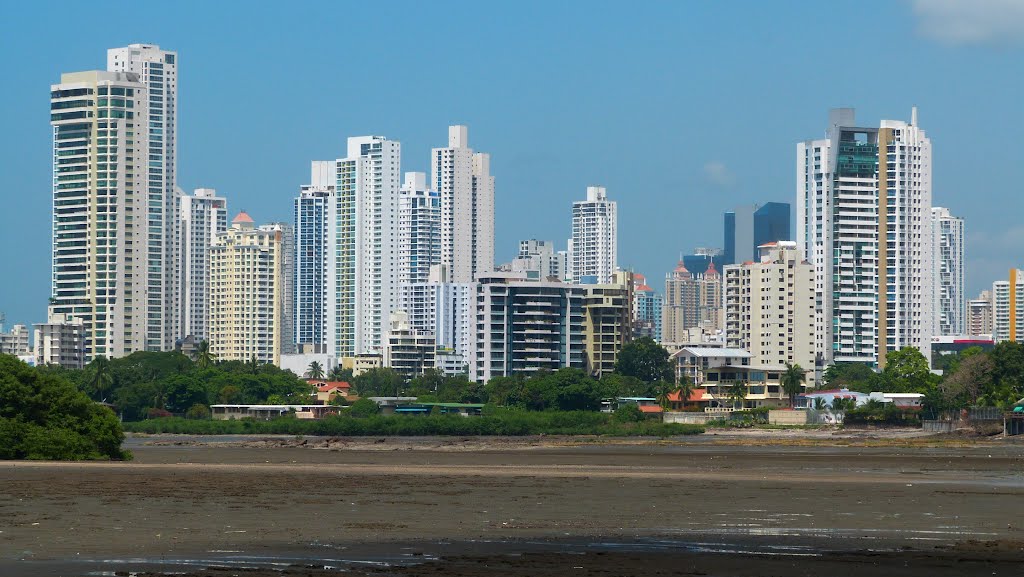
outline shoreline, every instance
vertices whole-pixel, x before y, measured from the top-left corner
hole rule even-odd
[[[0,571],[14,571],[22,577],[47,577],[51,575],[134,575],[138,577],[221,577],[232,574],[241,577],[335,577],[342,574],[354,577],[417,577],[442,574],[457,577],[524,577],[565,575],[639,577],[650,575],[713,575],[723,577],[770,575],[777,577],[821,575],[858,576],[873,571],[889,575],[909,577],[940,577],[969,574],[1012,574],[1024,560],[1024,541],[967,541],[955,544],[904,546],[881,539],[839,537],[749,536],[740,538],[718,534],[695,534],[685,536],[663,535],[611,538],[602,535],[559,538],[323,543],[249,551],[235,550],[211,550],[161,557],[90,558],[12,563],[0,559]]]
[[[855,551],[887,549],[885,563],[899,569],[908,547],[941,565],[953,558],[945,548],[972,547],[1012,557],[1019,554],[1024,531],[1019,504],[1024,496],[1024,445],[1013,443],[926,446],[760,445],[742,441],[719,445],[714,438],[620,443],[565,443],[565,439],[360,438],[357,444],[317,449],[294,438],[205,438],[165,435],[131,438],[125,446],[136,454],[132,462],[0,462],[0,575],[84,575],[90,571],[145,570],[152,560],[228,561],[278,570],[301,561],[340,559],[339,552],[405,558],[405,547],[423,547],[420,557],[457,557],[447,569],[431,566],[422,569],[471,576],[475,567],[492,564],[509,575],[561,575],[580,571],[557,561],[595,555],[606,545],[602,560],[626,577],[644,555],[660,555],[659,570],[690,563],[711,575],[744,574],[732,559],[794,558],[792,551],[819,554],[836,547]],[[836,567],[857,567],[864,573],[863,556],[816,566],[845,575]],[[695,542],[733,545],[719,554],[691,548]],[[753,545],[796,548],[730,554]],[[529,544],[529,559],[507,556]],[[393,575],[418,575],[419,569],[403,569]],[[102,568],[82,563],[106,560]],[[164,573],[182,568],[155,567]],[[572,550],[584,541],[590,549]]]

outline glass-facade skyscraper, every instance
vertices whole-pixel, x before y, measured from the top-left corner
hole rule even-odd
[[[723,228],[724,232],[722,264],[734,264],[757,260],[759,246],[771,242],[792,240],[791,233],[790,203],[769,202],[762,205],[744,205],[724,214]]]

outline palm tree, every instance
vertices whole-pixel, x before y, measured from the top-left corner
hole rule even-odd
[[[795,406],[795,397],[802,391],[804,382],[806,377],[806,371],[801,368],[799,364],[793,365],[786,363],[786,368],[781,377],[781,382],[783,390],[789,397],[790,405],[791,408]]]
[[[815,397],[813,407],[815,411],[819,412],[823,411],[827,408],[827,404],[822,397]]]
[[[681,404],[681,408],[685,408],[686,405],[696,388],[689,376],[683,375],[680,380],[679,384],[676,386],[676,390],[679,394]]]
[[[352,376],[350,369],[345,369],[339,365],[330,370],[329,377],[330,381],[352,381]]]
[[[655,385],[657,393],[656,398],[661,406],[667,409],[670,403],[669,396],[677,391],[677,386],[673,383],[665,381],[658,381]]]
[[[260,364],[255,355],[252,355],[251,359],[247,364],[249,369],[251,373],[255,375],[259,373]]]
[[[307,373],[310,379],[319,380],[324,379],[324,372],[323,367],[321,363],[317,361],[312,361],[309,365],[307,369]]]
[[[856,400],[851,398],[843,398],[838,396],[833,398],[831,405],[831,411],[836,417],[837,422],[841,421],[846,412],[851,409],[856,407]]]
[[[729,401],[731,402],[734,409],[738,403],[742,409],[742,404],[746,397],[748,392],[747,383],[738,379],[730,386],[728,394]]]
[[[91,370],[89,380],[89,384],[96,392],[97,396],[97,400],[102,401],[104,398],[103,393],[107,391],[113,384],[113,378],[109,361],[106,357],[101,355],[96,357],[89,365]]]
[[[215,358],[214,354],[210,351],[210,343],[204,339],[197,346],[195,353],[195,357],[197,365],[200,369],[205,369],[209,367],[213,364]]]

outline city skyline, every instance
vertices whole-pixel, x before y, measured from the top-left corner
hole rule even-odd
[[[633,73],[624,65],[632,52],[614,56],[609,49],[625,47],[624,40],[607,47],[586,41],[581,48],[608,57],[615,70],[639,83],[631,87],[612,87],[577,107],[552,107],[532,89],[514,92],[526,98],[504,118],[494,114],[508,99],[491,90],[470,89],[466,84],[487,74],[470,70],[459,90],[448,86],[422,103],[390,97],[367,113],[347,114],[329,98],[302,96],[302,111],[289,107],[296,119],[261,123],[265,141],[254,141],[244,113],[253,106],[267,108],[279,89],[262,85],[241,103],[236,88],[257,86],[248,79],[262,62],[296,61],[282,84],[326,56],[298,53],[273,39],[228,70],[208,63],[225,44],[174,32],[175,16],[134,29],[132,34],[66,34],[63,48],[47,47],[11,64],[18,89],[2,96],[7,108],[20,110],[2,149],[16,171],[0,170],[0,186],[21,196],[15,221],[4,233],[5,246],[29,248],[4,252],[4,267],[23,272],[23,280],[0,287],[0,306],[11,324],[44,321],[49,271],[50,172],[43,91],[64,72],[104,68],[104,50],[137,42],[155,43],[181,57],[179,184],[185,191],[211,186],[260,222],[289,221],[296,189],[307,181],[309,159],[342,157],[345,138],[366,134],[385,134],[404,144],[402,171],[427,171],[425,152],[438,145],[437,132],[447,125],[468,124],[480,148],[493,154],[491,173],[496,177],[495,262],[511,261],[522,238],[561,240],[569,235],[566,213],[584,186],[598,182],[608,187],[619,204],[619,264],[657,279],[672,268],[679,253],[715,243],[722,236],[716,216],[736,205],[749,202],[794,201],[793,143],[808,138],[820,138],[828,108],[855,105],[864,118],[905,118],[916,103],[936,148],[935,199],[965,220],[967,228],[967,294],[976,294],[1020,264],[1015,249],[1024,233],[1009,214],[995,209],[1010,191],[1001,182],[1018,182],[1020,168],[1011,162],[1012,140],[974,154],[970,143],[989,136],[977,115],[1009,109],[999,120],[1008,126],[995,138],[1009,138],[1022,121],[1005,103],[1017,80],[994,78],[1000,62],[1019,56],[1019,43],[959,43],[928,37],[912,4],[881,5],[891,19],[878,26],[904,26],[920,31],[893,41],[914,64],[908,89],[881,96],[844,79],[771,115],[780,98],[806,92],[784,69],[801,58],[785,50],[790,40],[770,38],[768,53],[786,56],[774,71],[784,76],[745,108],[732,95],[710,109],[727,126],[756,123],[772,134],[738,150],[742,153],[767,152],[757,162],[735,159],[734,142],[712,129],[698,111],[709,97],[726,93],[732,81],[720,77],[715,87],[677,101],[666,99],[672,89],[711,71],[695,67],[649,81],[631,77],[656,63],[644,63]],[[515,68],[517,75],[570,89],[597,75],[599,67],[558,71],[539,64],[537,69]],[[654,25],[649,41],[677,56],[698,39],[669,34],[668,26]],[[553,25],[569,17],[567,9],[554,9],[551,24],[535,24],[541,48],[558,34],[578,34]],[[724,17],[712,7],[664,7],[666,13],[697,21]],[[1003,87],[981,93],[959,88],[941,93],[936,84],[953,72],[964,78],[964,85]],[[760,8],[753,5],[717,43],[750,30]],[[411,4],[393,26],[396,37],[424,12]],[[638,132],[658,145],[633,153],[620,144]],[[738,51],[721,55],[732,70],[751,72]],[[537,146],[538,133],[546,140],[562,140],[557,159]],[[806,4],[796,21],[826,17],[829,10]],[[610,9],[585,15],[590,23],[612,26]],[[616,24],[631,34],[639,34],[638,16]],[[215,12],[201,27],[223,25],[225,15]],[[584,121],[600,109],[606,115],[596,128]],[[396,65],[374,71],[375,76],[413,65]],[[500,56],[491,47],[470,59]],[[639,112],[628,105],[640,101],[654,111]],[[230,32],[222,43],[239,42],[238,32]],[[853,14],[841,27],[861,25]],[[988,66],[965,67],[980,57]],[[616,159],[631,169],[612,170]],[[687,140],[702,140],[703,151]],[[409,52],[414,64],[424,58]]]

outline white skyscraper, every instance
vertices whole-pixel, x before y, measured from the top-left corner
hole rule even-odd
[[[209,263],[211,247],[216,236],[225,232],[227,228],[226,199],[217,196],[214,189],[195,189],[194,196],[181,196],[180,221],[181,257],[180,276],[180,324],[182,338],[191,336],[197,343],[207,338],[208,309],[210,278]]]
[[[325,352],[329,329],[327,325],[328,311],[330,300],[328,296],[328,251],[331,234],[329,226],[331,204],[335,195],[336,178],[334,161],[312,161],[310,184],[302,186],[299,197],[295,199],[294,229],[295,235],[295,343],[301,347],[312,345],[312,351]]]
[[[436,347],[450,351],[449,355],[453,358],[455,372],[462,372],[473,354],[476,302],[476,283],[449,283],[446,269],[439,265],[433,267],[427,281],[400,285],[400,292],[398,309],[407,313],[410,326],[415,330],[433,335]]]
[[[994,282],[992,290],[992,320],[993,340],[997,343],[1006,341],[1019,342],[1024,336],[1024,270],[1018,269],[1010,269],[1008,279]]]
[[[617,202],[607,200],[605,187],[591,186],[587,189],[587,200],[574,202],[572,210],[572,237],[569,244],[570,277],[573,282],[578,283],[585,281],[601,284],[611,283],[613,274],[617,268]]]
[[[132,44],[126,47],[110,49],[107,55],[107,70],[134,73],[146,87],[148,116],[147,125],[137,127],[135,139],[143,132],[148,140],[149,148],[143,173],[147,177],[146,188],[148,212],[146,238],[147,256],[143,268],[147,273],[147,324],[145,332],[145,346],[147,350],[170,350],[180,334],[179,322],[181,305],[178,287],[181,261],[178,222],[179,197],[182,193],[177,187],[177,131],[178,89],[177,54],[150,44]]]
[[[935,261],[932,267],[936,275],[934,284],[935,296],[934,306],[936,335],[966,335],[966,299],[964,289],[964,222],[962,218],[951,215],[948,209],[939,207],[932,207],[932,228],[934,236],[933,256]]]
[[[917,123],[915,108],[910,122],[882,120],[878,128],[857,127],[853,109],[832,110],[826,138],[797,143],[796,167],[797,237],[798,247],[815,267],[816,330],[817,350],[827,365],[835,361],[863,362],[880,368],[885,366],[886,352],[909,346],[918,348],[927,355],[931,338],[935,333],[932,216],[932,166],[930,141]]]
[[[397,258],[398,200],[400,185],[400,143],[379,136],[349,137],[347,144],[347,156],[336,161],[336,185],[329,212],[328,278],[328,294],[330,298],[328,313],[328,350],[340,357],[352,357],[358,354],[370,353],[381,354],[384,335],[397,298],[398,276]]]
[[[476,153],[468,146],[468,127],[459,125],[449,127],[449,142],[447,148],[434,148],[431,155],[431,188],[441,194],[441,262],[449,268],[453,282],[471,282],[478,274],[491,272],[494,268],[494,178],[490,174],[490,156],[485,153]]]
[[[99,356],[118,357],[147,348],[147,316],[161,317],[164,311],[162,287],[154,286],[155,293],[148,293],[154,279],[148,275],[147,243],[153,234],[157,245],[162,244],[162,220],[151,233],[147,209],[150,184],[148,177],[149,141],[146,130],[149,100],[146,87],[135,73],[92,71],[61,75],[61,84],[51,86],[51,121],[53,133],[53,213],[52,292],[48,316],[74,325],[81,318],[83,363]],[[162,258],[152,265],[162,271]]]
[[[441,256],[441,204],[439,192],[427,189],[426,174],[419,172],[410,172],[405,174],[405,181],[399,193],[398,222],[398,279],[400,285],[425,282],[429,279],[431,267],[440,264]]]

